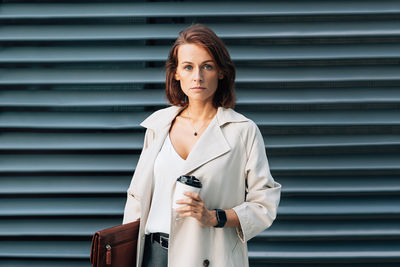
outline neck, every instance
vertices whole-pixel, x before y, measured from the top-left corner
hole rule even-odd
[[[215,114],[217,110],[210,101],[205,103],[203,102],[199,102],[191,101],[193,102],[189,102],[189,106],[185,109],[186,113],[185,115],[191,118],[194,122],[201,121],[205,121],[211,119]]]

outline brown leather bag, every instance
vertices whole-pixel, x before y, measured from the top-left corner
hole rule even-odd
[[[130,267],[135,266],[136,262],[137,241],[138,237],[140,221],[138,219],[137,221],[97,231],[92,238],[90,260],[93,267]]]

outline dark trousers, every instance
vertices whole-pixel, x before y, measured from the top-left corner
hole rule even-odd
[[[168,249],[163,248],[159,243],[151,240],[150,235],[146,235],[145,244],[144,254],[142,263],[142,267],[167,267],[168,265]]]

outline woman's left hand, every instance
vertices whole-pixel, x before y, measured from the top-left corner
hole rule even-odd
[[[179,213],[180,217],[193,217],[199,221],[203,226],[215,226],[218,222],[216,218],[216,214],[214,210],[208,210],[205,205],[202,199],[198,193],[190,192],[186,192],[183,194],[189,198],[179,200],[175,203],[180,204],[187,204],[175,210]]]

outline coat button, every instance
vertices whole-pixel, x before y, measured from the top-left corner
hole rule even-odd
[[[203,267],[208,267],[210,263],[211,262],[207,259],[206,258],[203,262]]]

